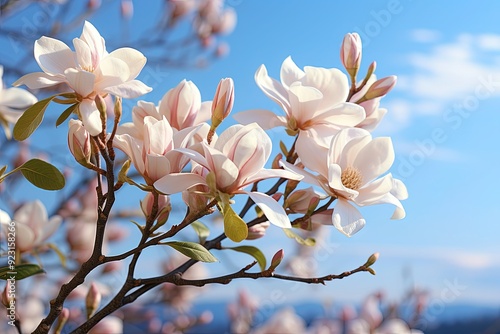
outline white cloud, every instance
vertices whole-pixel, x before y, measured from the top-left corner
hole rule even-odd
[[[441,116],[450,106],[464,102],[467,98],[476,97],[478,88],[482,86],[488,77],[492,77],[494,82],[500,82],[500,59],[498,55],[500,48],[500,35],[484,34],[460,34],[452,41],[444,43],[437,43],[440,35],[436,32],[424,30],[416,30],[411,33],[411,38],[415,41],[420,42],[424,41],[431,45],[429,51],[419,51],[406,55],[406,59],[409,69],[409,74],[398,76],[398,83],[395,89],[405,97],[398,96],[398,100],[391,100],[390,95],[383,102],[383,106],[387,106],[389,110],[386,127],[390,130],[394,128],[403,129],[400,117],[404,117],[404,125],[409,125],[412,115],[429,116]],[[500,96],[500,88],[496,85],[494,91],[488,91],[488,96],[477,96],[478,100]],[[395,112],[392,108],[403,110],[402,114],[390,115]],[[400,101],[406,99],[406,103]]]

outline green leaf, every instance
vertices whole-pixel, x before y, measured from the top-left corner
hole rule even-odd
[[[12,267],[8,267],[10,266],[0,268],[0,279],[4,280],[11,279],[19,280],[38,274],[45,272],[41,267],[35,264],[22,264]]]
[[[285,229],[287,228],[283,229],[282,229],[288,237],[296,240],[299,244],[309,246],[314,246],[316,242],[314,238],[308,238],[304,239],[290,229]]]
[[[200,245],[201,244],[203,244],[209,235],[210,234],[210,230],[209,229],[206,225],[199,221],[195,221],[190,225],[195,231],[199,238]]]
[[[36,103],[30,107],[24,112],[15,125],[13,131],[13,135],[16,140],[22,141],[28,138],[38,127],[42,121],[46,109],[49,104],[56,96],[52,96],[48,98],[40,101]]]
[[[285,157],[288,156],[288,152],[289,153],[286,147],[286,146],[283,141],[280,141],[279,145],[281,150],[281,151]]]
[[[175,249],[181,253],[185,255],[194,260],[205,262],[217,262],[218,260],[203,246],[197,243],[192,242],[176,241],[172,241],[168,242],[161,243],[167,245]]]
[[[263,272],[266,268],[266,258],[264,254],[257,247],[251,246],[247,246],[243,245],[245,246],[230,247],[226,248],[223,249],[228,249],[243,253],[250,255],[255,258],[261,269]]]
[[[228,204],[224,206],[223,214],[224,222],[224,232],[228,238],[235,242],[240,242],[248,237],[248,228],[245,222],[239,215],[235,213],[231,206]]]
[[[61,124],[78,108],[79,104],[80,103],[75,103],[77,104],[74,104],[69,107],[62,113],[61,114],[56,121],[56,127],[57,127]]]
[[[63,188],[65,184],[65,180],[64,177],[57,168],[52,165],[51,164],[39,159],[31,159],[18,168],[26,179],[34,185],[39,188],[47,190],[59,190]]]

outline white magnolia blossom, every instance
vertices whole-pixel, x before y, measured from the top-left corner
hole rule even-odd
[[[15,212],[12,221],[14,222],[16,231],[16,249],[22,253],[31,251],[44,244],[47,239],[58,229],[61,223],[62,219],[60,216],[54,216],[49,219],[45,206],[38,200],[26,203]],[[3,225],[4,229],[8,227],[11,222],[9,215],[3,211],[0,210],[0,224]]]
[[[34,47],[34,55],[36,60],[43,72],[30,73],[17,80],[13,85],[18,86],[24,84],[32,89],[36,89],[48,87],[63,83],[68,84],[77,95],[79,103],[79,114],[83,123],[91,135],[98,135],[102,130],[100,115],[94,100],[97,95],[103,96],[110,94],[124,98],[135,98],[153,90],[140,81],[135,79],[139,74],[146,62],[146,57],[140,52],[131,48],[121,48],[109,53],[105,50],[105,42],[95,27],[90,22],[85,22],[81,38],[73,38],[74,52],[64,43],[56,39],[44,36],[36,41]]]
[[[283,63],[281,69],[281,82],[269,77],[265,66],[261,65],[255,75],[256,82],[263,92],[280,106],[285,111],[285,116],[279,116],[269,110],[251,110],[238,113],[234,117],[238,122],[245,124],[256,122],[265,130],[280,126],[286,127],[289,134],[299,134],[296,142],[307,141],[308,145],[322,144],[326,146],[334,135],[341,129],[355,126],[365,120],[365,112],[362,107],[354,103],[346,102],[349,91],[348,81],[346,75],[336,68],[329,69],[317,67],[307,66],[301,71],[289,56]]]
[[[3,66],[0,65],[0,124],[3,125],[7,138],[10,138],[11,134],[9,124],[15,124],[21,115],[23,111],[32,105],[37,102],[37,98],[32,94],[26,90],[14,87],[10,88],[5,88],[2,81],[3,73]]]
[[[405,217],[405,212],[400,200],[408,197],[405,185],[399,180],[395,180],[391,174],[381,175],[387,172],[394,162],[394,151],[391,139],[387,137],[373,139],[369,131],[359,128],[342,129],[333,139],[329,147],[319,147],[316,151],[297,143],[296,149],[304,166],[319,174],[314,174],[287,163],[283,162],[285,168],[304,175],[303,181],[321,187],[329,195],[337,198],[332,217],[333,225],[340,231],[350,237],[360,230],[365,224],[365,220],[353,203],[360,206],[388,203],[397,206],[391,219],[401,219]]]

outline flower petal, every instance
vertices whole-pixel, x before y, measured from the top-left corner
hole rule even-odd
[[[172,194],[181,192],[195,185],[202,184],[206,185],[205,179],[201,176],[197,174],[193,173],[172,173],[164,176],[158,180],[154,183],[154,187],[161,192],[165,194]]]
[[[257,71],[255,75],[255,80],[260,89],[269,97],[274,101],[279,104],[284,111],[290,116],[290,106],[288,100],[288,93],[282,85],[276,80],[268,76],[266,67],[262,64]]]
[[[77,61],[81,68],[85,70],[90,71],[94,70],[94,66],[92,60],[92,56],[91,51],[88,44],[84,41],[83,40],[78,38],[74,38],[73,41],[74,49],[75,47],[76,57]]]
[[[262,109],[255,109],[236,113],[232,117],[239,123],[244,125],[256,122],[262,129],[266,130],[271,129],[278,126],[286,126],[286,118],[277,115],[271,111]]]
[[[102,90],[111,94],[125,98],[135,98],[143,95],[148,93],[152,91],[152,88],[146,85],[142,82],[138,80],[133,80],[114,86],[107,87]]]
[[[337,105],[339,103],[345,102],[349,91],[349,87],[347,77],[343,72],[335,68],[328,69],[319,67],[306,66],[304,67],[305,75],[303,79],[301,80],[304,85],[314,87],[323,93],[324,97],[321,102],[321,109],[322,109]]]
[[[38,89],[52,86],[67,81],[62,75],[58,76],[49,75],[43,72],[33,72],[35,73],[30,73],[23,76],[13,83],[13,86],[25,85],[31,89]]]
[[[0,106],[7,106],[11,108],[22,109],[26,108],[32,105],[37,102],[37,98],[29,92],[23,89],[13,87],[0,91]]]
[[[61,74],[68,68],[76,68],[75,56],[73,52],[65,43],[56,39],[44,36],[43,36],[35,42],[34,49],[34,56],[41,69],[48,74]]]
[[[139,74],[142,69],[146,63],[147,59],[142,53],[132,48],[125,47],[127,48],[122,48],[112,51],[109,55],[110,57],[114,57],[122,60],[128,65],[130,74],[128,80],[135,79]]]
[[[84,98],[90,95],[94,90],[95,75],[93,73],[85,71],[80,71],[72,68],[68,68],[64,73],[71,88],[82,97]]]
[[[89,22],[85,21],[82,33],[80,39],[84,41],[88,45],[91,52],[93,68],[97,68],[101,60],[107,53],[105,47],[105,41],[95,27]]]
[[[303,180],[304,176],[291,171],[279,169],[262,169],[250,177],[245,180],[244,185],[248,185],[257,181],[266,179],[271,178],[284,178],[292,180]]]
[[[353,163],[353,167],[358,169],[363,177],[363,184],[367,183],[389,170],[393,163],[395,158],[394,151],[391,139],[388,137],[382,137],[374,139],[365,145],[362,150],[360,150]]]
[[[351,236],[356,233],[365,226],[365,220],[359,211],[347,201],[343,199],[339,198],[337,203],[334,208],[332,219],[333,225],[341,232],[347,236]]]
[[[91,136],[96,136],[102,132],[102,125],[101,121],[100,114],[95,104],[94,100],[84,99],[79,105],[79,110],[81,117],[82,122],[84,125],[85,129],[89,132]]]
[[[296,142],[295,148],[300,160],[307,168],[320,174],[326,177],[328,174],[328,167],[327,163],[328,149],[325,147],[320,146],[316,144],[316,138],[312,138],[310,131],[300,131],[299,135]]]
[[[285,89],[288,89],[294,82],[299,81],[305,76],[305,72],[300,69],[294,62],[289,55],[283,62],[281,67],[280,74],[280,79]]]
[[[332,109],[317,113],[315,112],[311,115],[314,119],[314,123],[322,123],[333,124],[337,126],[344,127],[350,127],[355,126],[365,120],[365,109],[357,104],[345,102],[338,104]]]
[[[292,227],[289,219],[282,206],[271,197],[265,194],[258,192],[245,192],[255,203],[263,212],[271,223],[279,227],[284,228],[290,228]]]

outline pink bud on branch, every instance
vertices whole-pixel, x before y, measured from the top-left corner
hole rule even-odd
[[[378,80],[370,86],[370,87],[364,97],[364,100],[368,100],[383,96],[387,94],[395,85],[397,80],[397,77],[393,75],[386,77]]]
[[[340,57],[343,64],[347,71],[351,77],[355,77],[357,73],[360,66],[362,53],[362,45],[361,40],[359,34],[355,33],[348,33],[344,38],[341,48]]]

